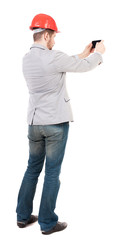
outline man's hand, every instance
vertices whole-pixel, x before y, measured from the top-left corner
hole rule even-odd
[[[105,41],[101,40],[103,41],[96,43],[96,46],[95,51],[101,53],[102,55],[105,51],[105,47],[103,43]]]
[[[88,44],[85,49],[81,54],[78,54],[78,57],[81,59],[83,59],[87,57],[92,53],[95,51],[101,53],[99,54],[103,54],[105,51],[105,47],[103,43],[105,41],[102,40],[101,42],[97,42],[96,45],[96,47],[94,48],[92,48],[92,43]]]
[[[84,51],[80,54],[78,54],[78,57],[81,59],[83,59],[87,57],[92,53],[93,53],[95,49],[92,48],[92,43],[91,43],[87,45]]]

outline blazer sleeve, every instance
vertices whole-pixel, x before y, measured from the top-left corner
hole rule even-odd
[[[79,55],[70,56],[60,51],[56,51],[55,53],[54,60],[54,64],[58,72],[85,72],[89,71],[93,69],[103,62],[102,55],[99,53],[94,53],[88,57],[84,59],[81,59],[77,56]]]

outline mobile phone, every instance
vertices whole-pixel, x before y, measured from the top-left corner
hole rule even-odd
[[[95,40],[93,41],[92,42],[92,48],[95,48],[96,47],[96,43],[99,42],[101,42],[101,40]]]

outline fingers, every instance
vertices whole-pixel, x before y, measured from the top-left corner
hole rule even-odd
[[[87,45],[86,48],[89,49],[92,47],[92,43],[91,43]]]
[[[104,40],[101,40],[101,42],[98,42],[96,43],[96,47],[101,44],[101,45],[104,44]]]
[[[103,39],[102,41],[97,43],[96,46],[96,52],[98,52],[102,54],[105,52],[104,41]]]
[[[104,40],[101,40],[101,42],[97,42],[96,45],[101,44],[99,43],[104,43]]]
[[[94,47],[93,49],[93,45],[91,41],[86,47],[84,51],[84,53],[87,57],[90,53],[93,53],[99,44],[100,48],[104,46],[104,44],[103,46],[104,40],[101,40],[101,42],[97,42],[96,45],[95,49]]]
[[[99,41],[101,42],[97,42],[97,44],[104,43],[104,40]]]
[[[95,50],[95,48],[92,48],[90,52],[91,53],[93,53]]]

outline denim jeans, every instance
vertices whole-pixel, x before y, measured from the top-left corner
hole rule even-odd
[[[41,230],[48,231],[52,229],[56,225],[58,218],[54,211],[55,210],[57,197],[60,185],[59,177],[61,169],[61,166],[65,151],[66,144],[68,136],[69,126],[69,122],[62,123],[53,125],[29,125],[28,128],[29,150],[29,157],[27,169],[24,175],[18,196],[18,201],[16,210],[17,214],[17,221],[27,222],[30,217],[33,210],[33,201],[39,176],[42,170],[45,161],[45,173],[44,182],[39,211],[38,220]]]

